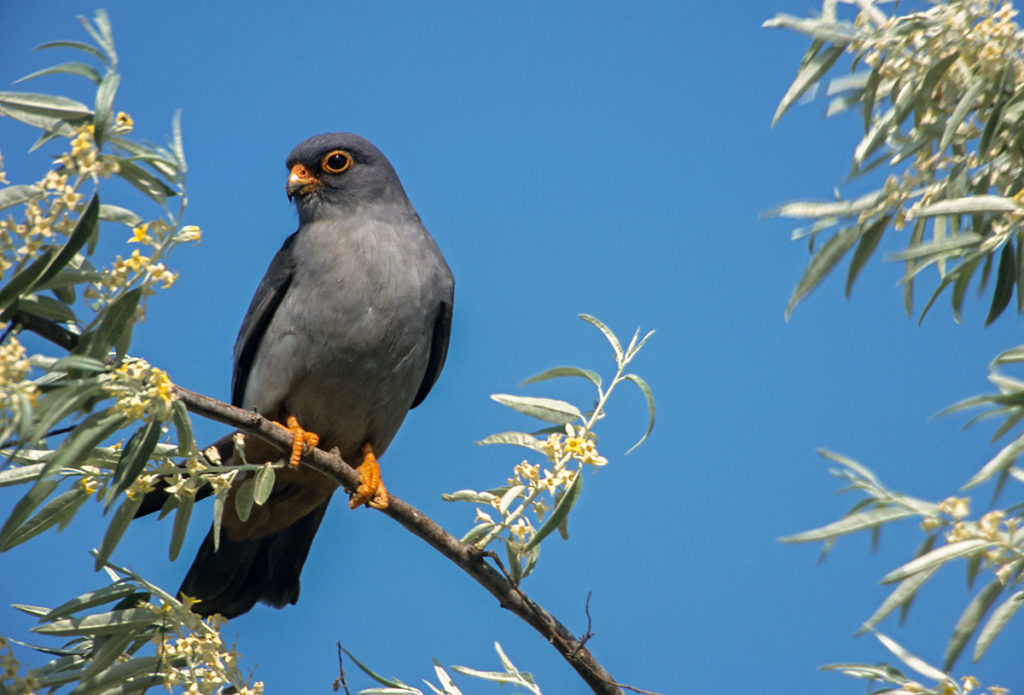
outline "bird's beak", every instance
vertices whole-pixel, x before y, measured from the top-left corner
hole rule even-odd
[[[299,163],[293,166],[289,175],[286,186],[286,192],[290,201],[293,197],[307,194],[314,190],[321,185],[320,180],[313,176],[303,164]]]

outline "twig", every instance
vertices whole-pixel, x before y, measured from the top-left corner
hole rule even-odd
[[[453,562],[496,598],[502,607],[514,613],[540,633],[565,659],[597,695],[623,695],[620,685],[614,681],[588,649],[559,621],[545,609],[530,598],[507,576],[486,562],[487,557],[497,558],[457,539],[420,511],[389,492],[389,506],[383,512]],[[257,436],[286,452],[291,450],[293,436],[284,427],[253,412],[242,409],[175,385],[174,394],[193,413]],[[350,492],[360,485],[359,473],[341,458],[336,449],[331,452],[314,449],[301,458],[304,464],[337,482]],[[57,324],[43,320],[23,320],[23,312],[18,312],[13,319],[27,329],[67,349],[73,348],[79,337]],[[642,694],[646,691],[628,688]]]
[[[338,661],[339,677],[333,681],[332,687],[335,692],[339,691],[339,687],[343,689],[346,695],[351,695],[347,685],[345,670],[343,666],[342,649],[340,641],[336,642]]]

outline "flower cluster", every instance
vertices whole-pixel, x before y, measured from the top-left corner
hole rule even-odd
[[[108,375],[104,387],[107,394],[115,398],[114,410],[122,413],[132,420],[147,419],[166,420],[170,415],[174,400],[173,384],[165,371],[151,366],[144,359],[128,358],[115,370]]]
[[[82,181],[67,170],[59,168],[49,171],[35,186],[37,194],[24,202],[23,209],[23,218],[18,220],[10,214],[0,220],[0,279],[13,267],[36,258],[43,247],[54,242],[58,237],[70,235],[82,206],[83,196],[78,191]]]
[[[84,293],[94,311],[99,311],[113,300],[122,290],[137,283],[143,290],[144,295],[149,296],[155,292],[154,288],[159,285],[163,289],[170,288],[178,278],[177,272],[170,271],[163,262],[155,261],[153,257],[144,255],[136,248],[127,259],[118,254],[112,266],[104,269],[99,279],[90,287]],[[136,228],[132,241],[143,241],[149,225]],[[140,319],[144,317],[144,305],[139,305]]]
[[[71,152],[58,158],[57,161],[67,172],[75,174],[83,178],[108,178],[113,174],[118,172],[120,168],[117,157],[100,154],[95,142],[95,127],[91,124],[78,127],[71,141]],[[123,129],[124,125],[132,120],[125,114],[118,114],[117,122]]]
[[[261,682],[243,682],[238,664],[239,655],[236,649],[225,645],[218,630],[226,622],[217,614],[204,622],[188,610],[195,600],[183,596],[183,608],[175,604],[165,603],[159,607],[149,604],[157,614],[176,627],[169,630],[163,630],[154,638],[161,663],[165,687],[169,690],[179,687],[186,693],[209,695],[219,695],[225,692],[232,692],[238,695],[262,695],[265,685]]]
[[[989,0],[969,3],[937,4],[925,12],[901,17],[889,17],[882,27],[874,27],[871,10],[862,10],[855,23],[859,31],[846,47],[848,52],[864,56],[864,62],[882,78],[877,94],[892,93],[894,109],[902,91],[910,98],[939,59],[956,55],[955,64],[940,75],[926,99],[917,98],[914,126],[908,133],[898,129],[888,134],[887,142],[894,153],[909,145],[917,149],[901,176],[889,176],[878,203],[858,213],[860,225],[894,211],[893,226],[901,230],[921,207],[950,197],[948,173],[956,163],[956,155],[922,143],[926,133],[940,133],[965,94],[980,80],[985,84],[975,112],[956,126],[953,139],[960,141],[977,140],[990,116],[999,117],[995,95],[1001,93],[1004,70],[1011,69],[1014,84],[1024,81],[1024,57],[1021,50],[1024,34],[1014,20],[1017,13],[1010,2],[995,3]],[[1010,198],[1019,193],[1019,174],[1024,166],[1024,152],[1012,145],[1012,134],[1003,129],[989,143],[987,152],[968,151],[967,158],[970,172],[983,175],[993,192]],[[993,223],[992,247],[1001,244],[1009,230],[1024,221],[1024,212],[1009,212]]]
[[[966,520],[957,521],[951,530],[945,534],[947,543],[955,543],[960,541],[977,539],[989,541],[993,544],[985,549],[985,559],[998,578],[1005,584],[1014,570],[1014,565],[1024,558],[1024,549],[1015,534],[1022,524],[1022,519],[1018,516],[1008,516],[1003,510],[994,510],[987,513],[975,522]]]
[[[538,442],[537,449],[545,455],[548,465],[544,466],[524,460],[514,467],[512,476],[507,481],[507,486],[483,493],[471,493],[472,500],[485,503],[497,511],[501,518],[497,520],[487,511],[478,507],[476,513],[475,541],[478,547],[484,547],[504,531],[508,532],[505,542],[521,550],[538,532],[533,520],[539,523],[568,490],[582,470],[582,464],[600,466],[607,464],[607,460],[598,453],[594,441],[594,435],[583,427],[567,424],[564,433],[552,433],[542,442]]]

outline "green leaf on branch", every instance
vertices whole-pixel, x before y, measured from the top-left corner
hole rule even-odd
[[[507,394],[492,394],[491,399],[518,412],[543,421],[561,425],[567,424],[583,419],[583,415],[576,406],[561,400],[537,397],[519,396]]]
[[[569,513],[578,499],[581,490],[582,482],[581,472],[577,470],[572,482],[558,501],[549,516],[531,539],[526,544],[523,549],[524,553],[538,545],[567,519]]]
[[[531,377],[519,383],[519,387],[555,378],[566,377],[580,377],[586,379],[600,389],[602,381],[599,375],[595,371],[569,366],[562,366],[553,368]]]
[[[786,307],[785,316],[787,320],[791,315],[797,304],[820,284],[857,240],[859,236],[856,228],[846,227],[839,230],[812,258],[808,266],[793,292]]]

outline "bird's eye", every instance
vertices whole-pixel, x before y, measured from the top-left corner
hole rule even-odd
[[[344,171],[350,168],[354,161],[348,152],[341,150],[335,150],[325,155],[322,160],[321,166],[325,172],[336,174]]]

